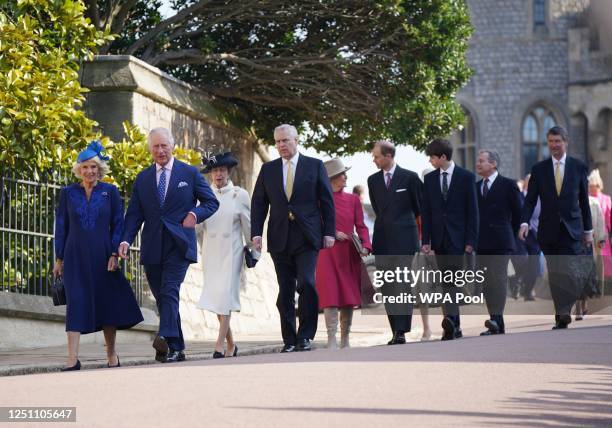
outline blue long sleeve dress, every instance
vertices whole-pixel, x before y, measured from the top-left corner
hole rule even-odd
[[[133,292],[128,281],[120,270],[113,272],[107,271],[108,261],[112,253],[117,251],[123,227],[124,216],[123,203],[117,188],[111,184],[100,182],[94,186],[88,202],[85,190],[80,184],[73,184],[61,189],[59,205],[56,212],[55,249],[56,257],[63,260],[63,275],[67,301],[66,314],[66,331],[80,332],[84,334],[98,331],[107,326],[114,326],[120,329],[127,329],[144,320]]]

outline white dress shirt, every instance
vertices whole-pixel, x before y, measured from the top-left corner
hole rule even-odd
[[[447,184],[449,189],[450,189],[451,181],[455,166],[455,165],[454,161],[451,161],[449,166],[447,170],[445,171],[441,168],[439,168],[440,172],[440,187],[442,191],[443,185],[443,173],[446,172],[447,174]]]

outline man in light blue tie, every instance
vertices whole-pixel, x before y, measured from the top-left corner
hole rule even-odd
[[[144,266],[150,288],[155,298],[160,318],[159,333],[153,343],[156,353],[155,360],[163,362],[175,362],[185,360],[184,345],[179,312],[179,292],[189,264],[197,262],[197,249],[195,225],[202,222],[216,212],[220,205],[210,188],[196,168],[173,158],[174,141],[169,130],[165,128],[154,128],[150,133],[148,138],[150,150],[155,163],[138,174],[134,184],[126,216],[122,241],[118,253],[123,258],[127,258],[129,247],[143,224],[141,243],[141,262]]]

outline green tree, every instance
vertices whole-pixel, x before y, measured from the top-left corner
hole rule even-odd
[[[111,155],[111,175],[107,178],[125,191],[129,189],[137,173],[151,161],[144,136],[137,127],[124,122],[125,139],[115,144],[96,130],[97,123],[87,117],[81,109],[87,90],[80,85],[78,73],[81,61],[91,59],[98,48],[113,40],[107,31],[97,30],[84,15],[85,5],[79,0],[19,0],[0,3],[0,163],[4,173],[11,172],[20,176],[37,178],[42,172],[49,180],[66,176],[71,177],[70,171],[77,154],[93,139],[101,139]],[[177,149],[177,157],[193,164],[199,164],[197,153],[189,150]]]
[[[121,36],[103,48],[108,52],[134,55],[210,93],[217,109],[224,112],[226,121],[269,141],[274,127],[283,121],[301,125],[307,136],[306,144],[328,153],[345,154],[366,150],[373,140],[383,137],[421,148],[432,137],[447,134],[461,123],[462,115],[454,100],[455,93],[471,75],[464,58],[471,29],[467,7],[464,0],[299,0],[175,0],[171,2],[177,13],[163,20],[156,4],[143,0],[118,0],[111,9],[105,1],[88,0],[88,14],[100,29],[110,27]]]
[[[42,171],[57,174],[65,173],[75,152],[85,146],[89,140],[95,136],[94,127],[96,123],[88,118],[79,108],[83,103],[85,90],[79,85],[78,72],[81,60],[91,58],[96,48],[111,40],[107,33],[97,30],[84,16],[84,6],[80,1],[21,0],[3,2],[0,8],[0,162],[2,169],[32,177]]]

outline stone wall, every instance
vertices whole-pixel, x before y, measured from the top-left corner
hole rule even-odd
[[[582,137],[588,161],[591,168],[599,168],[604,184],[604,190],[609,194],[612,187],[612,53],[600,50],[591,51],[589,40],[589,29],[585,28],[571,29],[569,34],[570,46],[570,56],[569,109],[573,118],[579,119],[582,126]]]
[[[535,31],[532,22],[533,5],[531,0],[467,0],[470,14],[475,30],[469,44],[468,61],[475,72],[469,82],[459,93],[456,99],[475,116],[477,146],[490,148],[500,152],[503,163],[501,172],[508,176],[517,178],[524,175],[520,133],[522,122],[529,109],[538,103],[542,103],[552,110],[561,125],[569,127],[568,94],[568,28],[573,25],[586,2],[579,0],[550,0],[547,4],[547,25],[545,31]]]
[[[253,140],[218,120],[219,115],[211,106],[205,93],[162,72],[158,69],[130,56],[99,56],[92,62],[83,64],[81,75],[82,84],[89,89],[85,108],[88,116],[96,120],[105,134],[116,140],[123,138],[122,122],[127,120],[136,125],[145,133],[154,127],[163,126],[170,129],[178,145],[210,152],[233,151],[241,162],[232,174],[233,182],[251,192],[262,161],[256,153]],[[232,327],[236,333],[273,332],[280,331],[277,311],[275,306],[277,291],[274,269],[267,252],[256,267],[244,273],[241,291],[242,312],[232,317]],[[218,323],[214,314],[206,313],[196,307],[202,288],[202,267],[199,263],[191,265],[181,289],[180,310],[184,334],[187,340],[211,339],[216,337]]]
[[[12,293],[0,293],[0,349],[34,348],[66,345],[65,323],[65,306],[53,306],[51,297]],[[135,341],[151,340],[157,330],[158,318],[154,312],[142,307],[144,321],[129,331],[121,331],[117,336],[118,343],[127,343]],[[104,343],[103,332],[98,332],[93,334],[83,335],[80,343]]]

